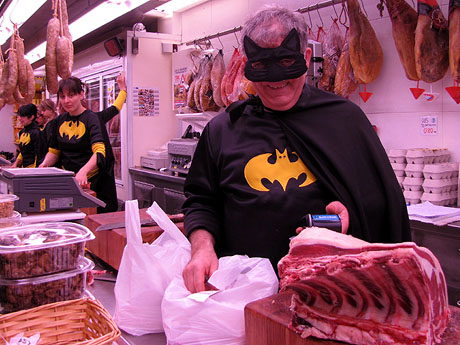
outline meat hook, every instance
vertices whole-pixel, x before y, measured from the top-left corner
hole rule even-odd
[[[347,27],[347,11],[345,1],[342,2],[342,7],[341,12],[339,18],[339,22],[346,27]]]
[[[321,27],[324,27],[324,24],[321,16],[319,10],[319,3],[317,3],[316,6],[317,6],[316,8],[319,18],[321,22]],[[318,27],[320,27],[319,25]]]
[[[368,18],[368,15],[366,10],[365,9],[364,5],[363,0],[359,0],[361,1],[362,9],[364,12],[366,17]]]

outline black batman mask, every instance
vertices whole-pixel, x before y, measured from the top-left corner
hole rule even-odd
[[[294,79],[303,75],[307,70],[306,61],[303,54],[300,53],[300,39],[296,29],[292,29],[278,48],[263,48],[257,45],[252,39],[247,36],[244,37],[244,47],[246,55],[248,59],[245,66],[245,74],[246,78],[254,82],[259,82],[263,81],[270,82],[275,82],[290,79]]]

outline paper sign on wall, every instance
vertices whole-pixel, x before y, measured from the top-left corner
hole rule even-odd
[[[438,129],[438,127],[437,116],[425,116],[421,117],[421,134],[424,135],[437,135]]]
[[[159,115],[159,89],[143,87],[134,87],[133,94],[134,116],[154,116]]]

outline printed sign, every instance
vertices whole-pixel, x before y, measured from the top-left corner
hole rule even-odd
[[[421,134],[424,135],[437,135],[438,129],[438,127],[437,116],[425,116],[421,117]]]
[[[134,87],[133,94],[134,116],[155,116],[159,115],[159,89],[143,87]]]

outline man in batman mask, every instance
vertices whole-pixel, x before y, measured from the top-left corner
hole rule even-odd
[[[269,258],[274,266],[289,251],[289,238],[294,236],[304,214],[338,214],[342,222],[342,231],[367,241],[389,243],[411,240],[407,210],[402,193],[384,149],[367,118],[358,106],[342,97],[308,86],[305,82],[311,51],[307,46],[307,27],[301,15],[280,7],[270,7],[258,12],[244,24],[242,33],[244,50],[247,58],[244,75],[252,82],[258,96],[234,103],[207,124],[198,143],[184,189],[187,198],[183,206],[185,217],[185,229],[192,246],[191,259],[183,273],[185,285],[191,292],[204,291],[206,279],[218,268],[218,257],[237,254]]]

